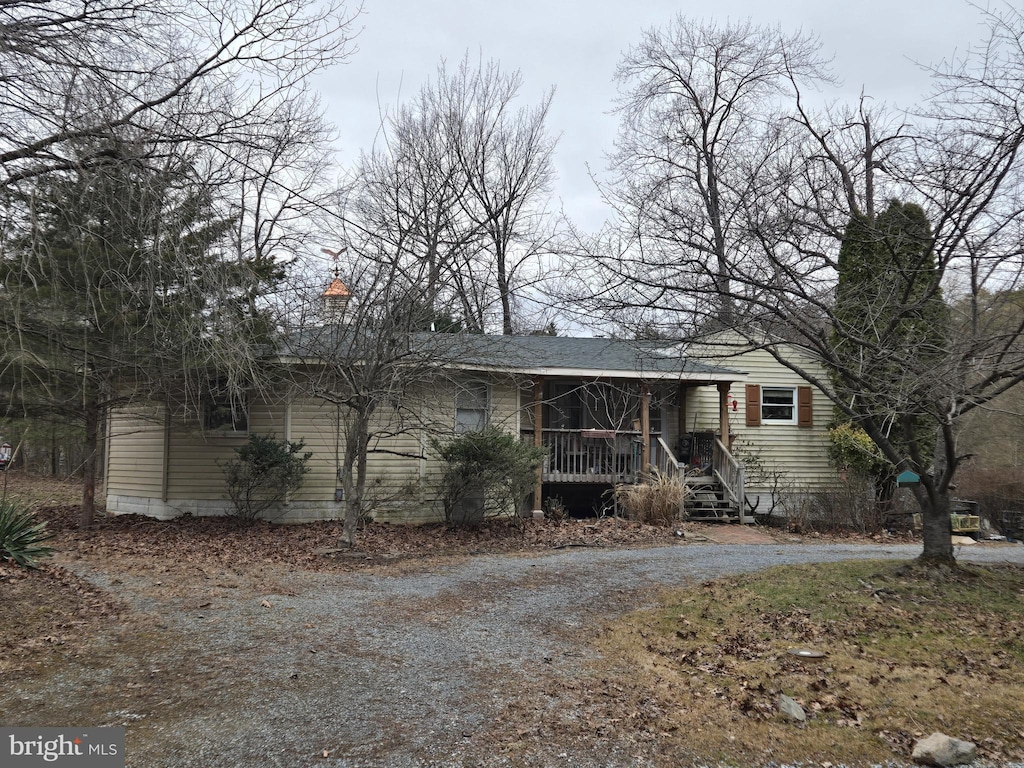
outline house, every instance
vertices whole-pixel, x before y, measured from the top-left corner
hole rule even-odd
[[[683,346],[678,343],[597,338],[416,333],[407,343],[438,363],[376,418],[367,464],[368,500],[377,521],[422,522],[443,518],[436,485],[441,466],[430,450],[430,440],[493,423],[548,451],[529,507],[538,512],[555,497],[575,512],[586,515],[605,504],[613,484],[639,482],[653,469],[686,476],[695,493],[688,510],[691,517],[750,521],[752,512],[768,511],[784,488],[806,492],[836,481],[826,457],[827,398],[765,352],[725,343]],[[343,408],[291,384],[249,402],[241,409],[213,401],[199,413],[177,412],[161,402],[123,408],[110,412],[107,425],[106,506],[110,513],[138,513],[159,518],[224,513],[229,509],[221,467],[253,431],[303,443],[312,456],[303,487],[288,500],[278,519],[292,523],[341,517],[339,471],[343,447]]]

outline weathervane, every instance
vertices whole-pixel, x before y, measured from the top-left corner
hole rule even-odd
[[[343,247],[336,251],[333,251],[327,248],[321,248],[321,252],[328,255],[332,258],[334,264],[333,271],[333,275],[335,279],[339,278],[339,256],[347,251],[347,247]]]

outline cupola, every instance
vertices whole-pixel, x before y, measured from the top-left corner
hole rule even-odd
[[[342,323],[350,298],[352,294],[347,287],[338,277],[334,277],[329,285],[323,293],[323,318],[326,323]]]

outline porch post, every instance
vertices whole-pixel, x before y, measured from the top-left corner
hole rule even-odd
[[[731,385],[729,382],[718,382],[717,387],[719,394],[720,418],[720,425],[721,441],[727,450],[731,450],[729,431],[728,406],[728,395]]]
[[[533,382],[533,409],[534,445],[539,448],[543,447],[542,421],[543,407],[543,387],[544,381],[543,377],[536,377]],[[544,514],[542,505],[543,499],[542,493],[543,479],[543,464],[537,468],[534,492],[532,517],[543,519]]]
[[[642,446],[640,476],[644,479],[648,478],[651,453],[650,416],[650,389],[646,382],[641,384],[641,393],[640,414]]]
[[[688,390],[688,387],[681,382],[678,386],[678,410],[678,435],[681,439],[688,433],[687,424],[686,399]],[[682,460],[688,460],[690,457],[676,457]]]

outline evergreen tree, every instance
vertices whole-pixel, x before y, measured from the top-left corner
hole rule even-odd
[[[272,260],[241,259],[232,247],[233,220],[219,213],[213,188],[203,182],[191,157],[157,155],[142,141],[121,140],[79,149],[83,156],[96,157],[99,150],[106,159],[42,178],[37,186],[10,206],[17,228],[0,255],[0,307],[3,368],[0,374],[7,415],[42,416],[56,413],[85,427],[85,455],[82,524],[91,524],[100,430],[105,410],[141,397],[197,405],[214,370],[243,384],[259,346],[273,327],[255,300],[268,286],[283,276]]]
[[[852,421],[857,428],[869,421],[882,427],[888,436],[919,472],[928,468],[934,458],[936,431],[928,410],[933,399],[929,390],[934,384],[929,374],[945,354],[949,320],[931,245],[931,229],[923,211],[918,205],[892,200],[883,212],[873,219],[857,212],[847,225],[839,255],[832,344],[842,364],[832,372],[835,390],[860,416]],[[885,503],[892,497],[896,473],[892,465],[876,475],[879,501]]]

